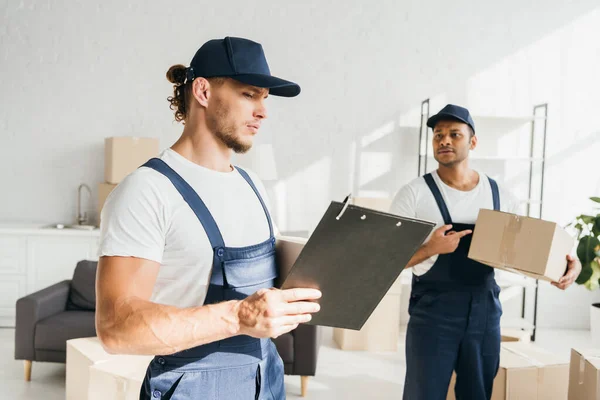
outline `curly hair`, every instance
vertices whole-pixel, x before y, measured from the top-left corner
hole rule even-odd
[[[178,122],[185,121],[187,114],[187,104],[186,99],[187,95],[186,90],[189,85],[185,85],[186,75],[186,67],[180,64],[178,64],[170,67],[166,74],[167,80],[173,84],[174,92],[173,96],[170,96],[166,99],[169,101],[171,110],[175,111],[175,120]]]
[[[191,82],[187,83],[186,78],[187,69],[184,65],[178,64],[170,67],[166,74],[167,80],[173,84],[174,95],[167,98],[170,104],[170,109],[175,112],[175,120],[184,124],[188,114],[188,99],[191,86]],[[206,79],[213,85],[219,86],[225,82],[226,78],[220,77],[215,77]]]

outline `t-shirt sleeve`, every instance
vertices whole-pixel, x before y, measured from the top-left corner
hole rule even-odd
[[[391,204],[389,212],[396,215],[405,217],[414,218],[416,217],[416,195],[413,188],[410,185],[406,185],[399,190],[396,194]]]
[[[163,177],[154,175],[158,172],[145,168],[141,168],[124,179],[109,195],[101,213],[100,242],[98,256],[118,256],[143,258],[161,263],[165,244],[166,229],[168,218],[166,214],[165,197],[161,195],[158,184]]]
[[[500,190],[500,196],[501,210],[511,213],[519,215],[526,215],[526,202],[520,201],[511,191],[501,187]]]

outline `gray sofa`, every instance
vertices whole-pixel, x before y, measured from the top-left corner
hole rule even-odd
[[[72,279],[63,281],[19,299],[16,304],[15,355],[15,359],[25,360],[25,379],[30,381],[32,361],[59,362],[63,364],[66,360],[66,341],[75,338],[96,336],[95,325],[95,278],[97,262],[89,261],[80,261],[77,265]]]
[[[32,361],[40,361],[64,363],[66,359],[66,341],[75,338],[96,336],[95,325],[95,284],[97,261],[80,261],[77,265],[72,279],[63,281],[19,299],[16,304],[15,359],[25,360],[25,380],[31,380]],[[319,329],[311,325],[300,325],[297,329],[274,340],[278,351],[284,363],[285,374],[301,376],[301,388],[303,397],[306,392],[308,377],[315,375],[320,341]]]

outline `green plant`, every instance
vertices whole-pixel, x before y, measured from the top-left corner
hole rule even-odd
[[[594,216],[590,215],[579,215],[571,225],[576,229],[578,243],[577,250],[577,254],[582,266],[582,270],[576,281],[577,284],[584,285],[587,289],[592,290],[598,289],[600,285],[600,213]],[[589,198],[596,203],[600,203],[600,197],[593,197]]]

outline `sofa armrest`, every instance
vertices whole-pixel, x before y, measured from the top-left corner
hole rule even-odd
[[[65,280],[41,290],[33,293],[17,300],[16,305],[15,353],[15,359],[34,360],[35,354],[34,344],[35,328],[36,324],[41,320],[65,310],[69,294],[71,280]]]
[[[319,327],[314,325],[301,324],[292,332],[294,336],[294,358],[293,375],[311,376],[315,376],[319,348],[321,343],[320,336],[320,331]]]

